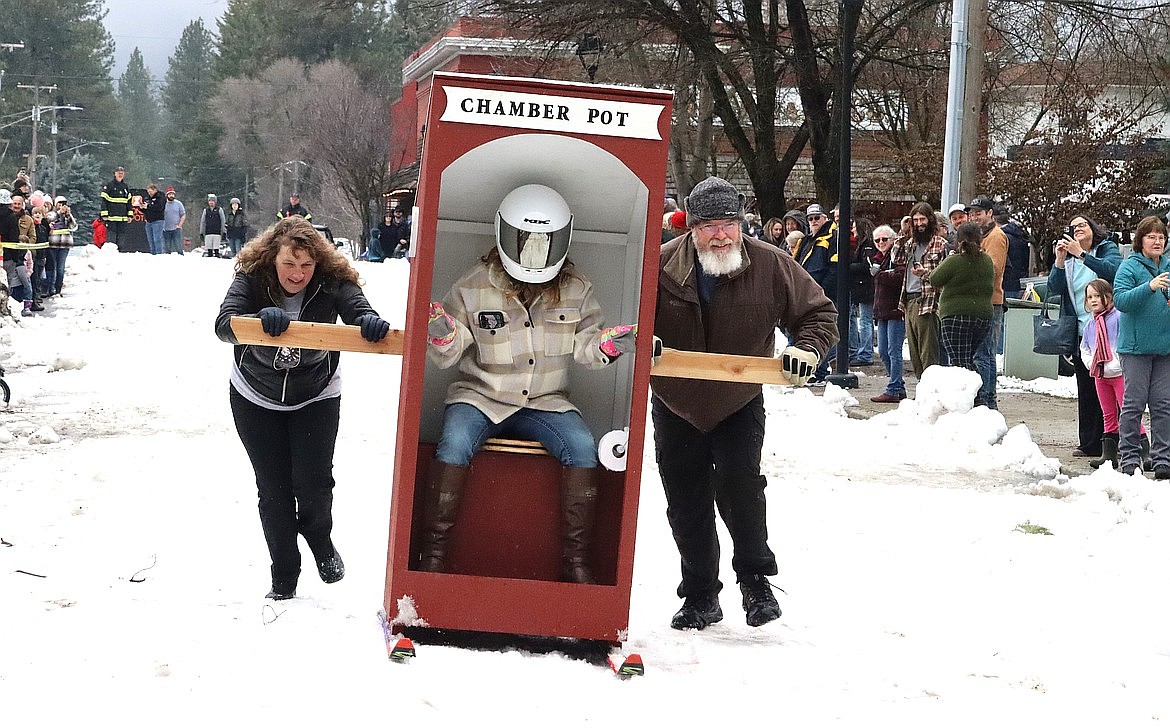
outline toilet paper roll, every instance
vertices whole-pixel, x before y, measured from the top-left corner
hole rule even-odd
[[[626,452],[628,441],[628,428],[608,432],[600,438],[598,448],[599,461],[607,469],[613,471],[624,471],[626,467]]]

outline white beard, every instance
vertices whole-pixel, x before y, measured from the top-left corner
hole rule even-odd
[[[718,252],[711,250],[704,251],[698,250],[697,255],[704,274],[719,276],[727,275],[741,268],[743,257],[742,252],[743,248],[742,243],[735,243],[725,252]]]

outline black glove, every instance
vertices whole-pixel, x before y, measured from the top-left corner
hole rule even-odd
[[[377,342],[382,340],[388,333],[390,329],[389,323],[374,314],[363,314],[356,319],[356,323],[360,326],[362,338],[370,342]]]
[[[282,308],[276,307],[267,307],[259,311],[258,316],[261,321],[263,331],[270,336],[277,337],[287,330],[290,324],[291,320],[288,315]]]

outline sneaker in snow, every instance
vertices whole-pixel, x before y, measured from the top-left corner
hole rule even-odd
[[[722,620],[723,616],[717,596],[709,595],[694,597],[687,597],[682,607],[676,612],[671,621],[671,628],[679,630],[691,629],[702,630],[707,626]]]

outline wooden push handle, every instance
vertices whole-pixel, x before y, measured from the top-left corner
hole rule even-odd
[[[362,338],[359,326],[296,321],[291,322],[288,329],[278,337],[270,336],[263,331],[259,318],[232,316],[231,327],[238,341],[243,344],[297,347],[316,350],[339,351],[401,355],[403,350],[403,330],[391,330],[380,342],[370,342]]]
[[[660,358],[652,366],[651,375],[669,377],[790,386],[790,382],[782,370],[780,361],[776,358],[687,351],[663,347]]]
[[[285,332],[278,337],[272,337],[263,332],[259,318],[235,316],[231,318],[231,328],[240,344],[299,347],[308,349],[401,355],[403,350],[403,330],[391,330],[381,342],[371,343],[361,337],[359,327],[339,324],[293,321]],[[656,376],[789,386],[790,382],[782,371],[779,360],[773,358],[688,351],[665,348],[652,366],[651,375]]]

